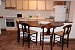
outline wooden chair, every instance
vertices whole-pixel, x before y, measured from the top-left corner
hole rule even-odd
[[[31,36],[31,35],[36,34],[36,36],[36,37],[34,36],[32,36],[33,37],[35,37],[36,39],[36,45],[37,45],[37,32],[33,30],[30,30],[30,25],[26,23],[24,23],[22,24],[23,36],[23,43],[21,44],[25,45],[24,44],[25,39],[26,39],[27,39],[28,45],[28,49],[30,46],[30,41],[32,41],[31,38]],[[25,36],[26,34],[27,37],[25,38]],[[34,39],[33,38],[33,40],[34,40]]]
[[[17,31],[17,38],[18,44],[20,41],[20,32],[19,23],[20,22],[16,21]]]
[[[53,36],[54,30],[55,26],[54,28],[51,24],[48,24],[48,25],[41,27],[42,31],[40,35],[40,45],[42,45],[42,50],[43,50],[43,48],[45,36],[49,36],[50,37],[50,41],[51,49],[52,50],[53,44]],[[53,28],[51,33],[50,31],[51,27],[52,28]],[[45,33],[45,29],[46,27],[47,31]],[[41,42],[42,42],[42,43],[41,44]]]
[[[16,25],[17,31],[17,38],[18,44],[20,42],[20,38],[23,37],[22,25],[18,22],[20,21],[16,21]]]
[[[69,37],[70,32],[71,30],[71,26],[73,25],[69,24],[71,25],[67,25],[63,27],[63,31],[55,32],[54,34],[54,43],[56,42],[55,41],[57,41],[56,44],[60,45],[61,47],[62,45],[62,50],[63,50],[64,43],[67,43],[67,47],[68,49]],[[58,35],[59,36],[60,40],[61,41],[56,40],[55,40],[57,38],[59,38],[57,37],[55,38],[55,35]],[[64,37],[66,34],[67,38],[65,39]]]

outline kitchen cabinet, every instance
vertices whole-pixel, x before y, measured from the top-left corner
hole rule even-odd
[[[5,7],[11,7],[11,0],[5,0]]]
[[[11,7],[16,7],[16,0],[11,0]]]
[[[46,10],[53,10],[53,1],[46,1]]]
[[[37,4],[38,8],[36,9],[41,10],[45,10],[45,0],[43,1],[38,1],[38,6]]]
[[[22,10],[22,7],[23,3],[22,5],[23,1],[21,0],[16,0],[16,9],[18,10]]]
[[[54,1],[54,5],[66,5],[66,1]]]
[[[16,8],[18,10],[53,10],[53,5],[58,3],[59,2],[53,1],[46,0],[48,1],[44,0],[34,0],[36,1],[30,0],[6,0],[5,4],[6,2],[5,7],[7,8],[11,8],[9,9],[13,8]],[[63,1],[62,3],[64,3]],[[54,3],[55,4],[53,4],[53,3]]]
[[[6,0],[5,3],[5,8],[8,9],[15,9],[16,7],[16,0]]]
[[[29,10],[36,10],[37,8],[37,1],[29,1]]]
[[[28,0],[23,0],[23,10],[28,10]]]

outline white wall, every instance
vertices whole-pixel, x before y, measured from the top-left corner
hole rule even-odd
[[[75,1],[71,1],[70,8],[69,19],[70,22],[73,22],[74,12]]]
[[[74,18],[73,19],[72,29],[70,34],[70,38],[75,39],[75,6],[74,6],[74,15],[73,16]],[[75,4],[74,4],[75,5]]]
[[[5,23],[6,25],[5,20],[4,18],[3,18],[0,19],[1,25],[1,29],[5,29]]]
[[[66,4],[67,9],[70,10],[70,1],[67,1]],[[66,16],[65,19],[68,20],[69,18],[69,10],[67,14],[66,12]]]

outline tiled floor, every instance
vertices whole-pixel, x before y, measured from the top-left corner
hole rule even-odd
[[[35,43],[31,44],[30,43],[30,48],[27,47],[27,43],[26,42],[24,46],[22,46],[22,42],[21,40],[19,44],[17,41],[17,32],[13,31],[6,31],[8,32],[5,31],[4,30],[0,36],[0,50],[42,50],[41,45],[40,47],[39,41],[37,45]],[[75,50],[75,41],[70,41],[69,46],[69,48],[66,47],[66,43],[64,46],[64,50]],[[53,50],[61,50],[61,47],[56,45],[53,47]],[[44,50],[50,50],[50,46],[47,44],[44,45]]]

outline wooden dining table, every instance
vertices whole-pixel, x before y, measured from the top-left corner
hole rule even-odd
[[[40,28],[44,26],[51,25],[55,28],[55,27],[59,27],[64,25],[63,22],[58,22],[58,21],[47,23],[49,24],[42,24],[38,22],[40,21],[19,21],[19,24],[27,23],[28,24],[32,27],[39,27]],[[49,29],[47,30],[48,34],[50,33],[49,30],[51,29]],[[20,36],[19,37],[20,39]]]
[[[63,22],[59,22],[57,21],[51,22],[47,24],[42,24],[38,22],[40,21],[19,21],[20,24],[26,23],[30,25],[32,27],[41,27],[46,25],[50,25],[49,24],[55,27],[59,27],[64,25]],[[44,22],[44,21],[43,20],[43,22]]]

